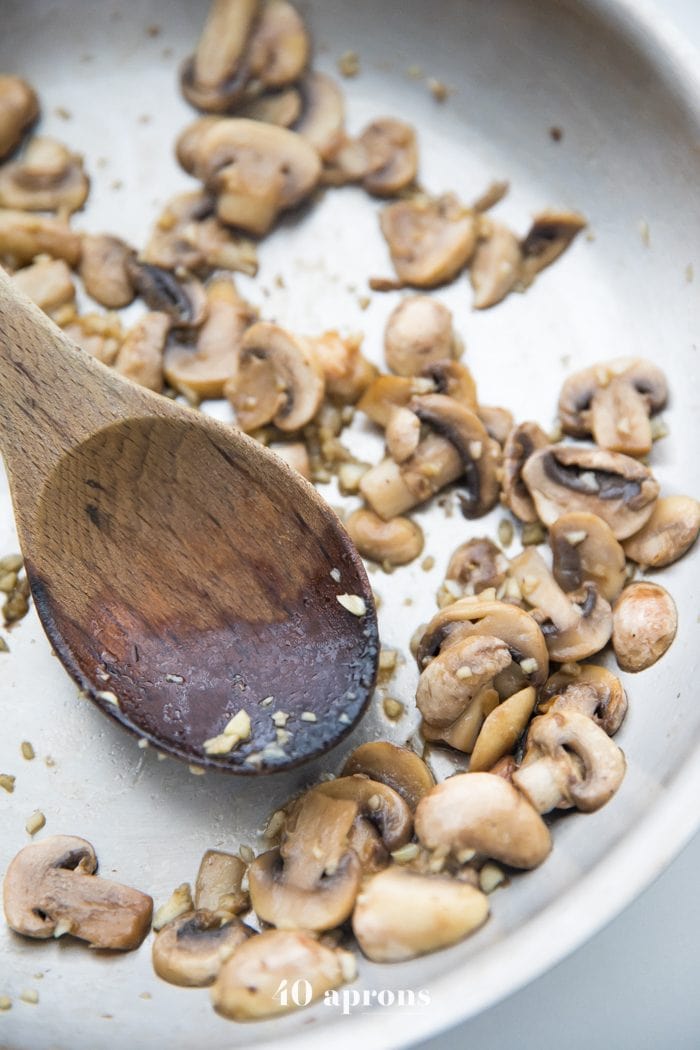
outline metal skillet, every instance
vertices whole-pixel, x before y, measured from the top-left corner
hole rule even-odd
[[[516,229],[525,229],[531,213],[549,203],[584,211],[595,239],[581,241],[528,292],[483,315],[473,314],[464,279],[436,294],[453,310],[485,402],[506,404],[518,417],[552,421],[558,387],[567,371],[613,354],[638,353],[662,363],[671,384],[670,435],[654,449],[655,470],[665,492],[698,492],[700,473],[693,438],[700,388],[696,348],[698,312],[696,286],[688,281],[700,236],[699,170],[700,88],[689,56],[644,4],[609,0],[519,0],[386,4],[333,2],[305,4],[317,46],[317,66],[334,73],[336,58],[349,49],[360,53],[361,74],[345,84],[351,130],[380,113],[402,115],[419,129],[424,184],[472,198],[494,177],[509,177],[513,188],[500,213]],[[593,933],[658,873],[697,826],[700,789],[700,711],[694,697],[697,674],[697,553],[663,574],[679,610],[679,634],[665,660],[640,676],[625,679],[632,709],[619,737],[630,767],[617,798],[597,815],[558,822],[552,858],[493,898],[493,917],[478,935],[451,950],[400,966],[363,965],[356,989],[393,992],[395,1004],[342,1013],[322,1005],[275,1022],[239,1028],[213,1014],[207,996],[170,987],[154,978],[148,952],[108,959],[67,943],[28,945],[0,930],[0,975],[14,1000],[26,986],[40,986],[40,1003],[0,1017],[0,1041],[18,1049],[117,1047],[228,1047],[261,1045],[386,1047],[407,1045],[484,1008],[541,972]],[[414,731],[415,670],[407,659],[390,686],[410,711],[395,727],[383,717],[380,693],[354,735],[332,755],[288,775],[249,786],[216,776],[194,777],[178,762],[159,762],[79,700],[32,617],[12,633],[0,680],[3,726],[0,767],[22,775],[1,806],[0,870],[24,841],[24,821],[34,807],[47,813],[47,831],[81,834],[95,843],[105,870],[164,899],[176,884],[192,878],[204,848],[253,845],[269,811],[324,770],[338,771],[349,748],[375,735],[405,741]],[[189,183],[172,159],[172,142],[191,113],[176,90],[176,69],[197,36],[205,4],[159,0],[95,5],[83,0],[5,0],[0,65],[30,78],[45,101],[45,129],[85,154],[94,180],[89,206],[75,223],[90,230],[110,230],[140,244],[161,203]],[[260,276],[240,288],[270,316],[306,332],[342,324],[365,331],[368,355],[381,360],[381,330],[396,296],[376,294],[364,313],[357,302],[370,272],[390,272],[372,203],[358,191],[332,194],[300,223],[284,224],[264,246]],[[449,551],[471,535],[494,531],[499,516],[470,524],[433,506],[419,515],[436,566],[426,574],[417,564],[372,581],[381,598],[380,627],[383,644],[405,651],[411,631],[430,616]],[[417,65],[455,90],[441,106],[407,70]],[[352,443],[359,456],[378,458],[379,443],[358,421]],[[0,491],[0,549],[14,547],[9,497]],[[427,989],[431,1004],[400,1008],[398,991]],[[19,741],[32,740],[39,758],[17,769]],[[554,125],[564,132],[558,143],[548,133]],[[72,113],[66,122],[53,107]]]

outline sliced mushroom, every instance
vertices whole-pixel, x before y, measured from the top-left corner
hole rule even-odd
[[[536,698],[535,690],[528,686],[509,697],[500,704],[486,717],[472,750],[469,765],[470,772],[485,772],[490,770],[503,758],[512,752],[526,728],[534,709]]]
[[[422,374],[427,367],[454,357],[457,348],[453,331],[451,311],[440,302],[426,295],[414,295],[403,299],[390,315],[385,328],[384,341],[385,355],[388,367],[398,375],[409,376]]]
[[[438,728],[450,725],[468,709],[485,688],[493,688],[494,678],[511,664],[512,656],[504,640],[488,634],[477,634],[464,637],[452,642],[441,651],[421,672],[416,693],[416,704],[425,721]],[[475,728],[472,746],[481,727],[480,722]]]
[[[393,566],[405,565],[417,558],[423,550],[424,538],[421,528],[408,518],[400,517],[385,520],[372,511],[362,508],[353,512],[344,523],[347,532],[362,556],[373,560],[381,564],[386,563]]]
[[[517,868],[530,869],[536,867],[545,860],[551,849],[551,839],[548,829],[537,812],[509,782],[498,775],[478,772],[455,775],[438,785],[419,803],[416,813],[416,834],[421,844],[428,849],[457,855],[466,850],[471,850]]]
[[[327,396],[343,404],[354,404],[374,379],[378,370],[361,352],[363,336],[357,333],[342,337],[337,331],[331,330],[307,341],[313,349],[324,376]]]
[[[700,503],[694,498],[683,496],[672,496],[658,499],[650,517],[642,528],[623,543],[625,555],[642,565],[655,568],[665,567],[679,559],[692,547],[700,530]]]
[[[570,245],[575,238],[587,225],[586,220],[575,212],[548,210],[536,215],[528,232],[521,244],[522,259],[520,278],[525,286],[529,285],[540,272],[554,262]]]
[[[489,601],[464,598],[439,611],[428,624],[416,648],[416,661],[420,670],[443,649],[470,635],[491,635],[503,641],[509,649],[513,663],[497,680],[496,685],[502,698],[508,696],[529,684],[538,687],[546,681],[549,667],[548,651],[543,634],[533,616],[513,604],[502,601]]]
[[[457,401],[473,411],[481,418],[480,411],[477,401],[476,383],[470,370],[461,362],[454,360],[440,360],[427,366],[421,371],[421,376],[431,381],[436,393],[443,394]],[[482,419],[490,436],[492,436],[487,423]],[[453,352],[458,350],[455,344]],[[433,391],[422,391],[424,393]]]
[[[374,962],[383,963],[404,961],[455,944],[483,925],[489,914],[488,898],[479,890],[465,882],[441,875],[424,875],[399,867],[391,867],[369,879],[359,896],[353,916],[353,931],[364,954]]]
[[[314,190],[320,176],[321,162],[316,150],[301,136],[287,129],[242,118],[219,119],[205,118],[184,131],[178,143],[178,157],[187,170],[203,181],[216,198],[217,215],[222,221],[258,236],[266,234],[280,213],[301,203]]]
[[[17,210],[7,209],[0,209],[0,261],[13,269],[29,264],[39,255],[46,254],[53,258],[65,260],[71,268],[75,268],[80,260],[81,252],[81,237],[71,229],[63,219],[50,216],[40,216]]]
[[[627,697],[619,679],[606,668],[591,664],[585,664],[568,669],[561,669],[548,679],[541,691],[538,706],[538,714],[545,714],[551,711],[568,710],[577,711],[591,718],[611,736],[618,730],[627,712]]]
[[[388,245],[398,278],[406,284],[418,287],[433,287],[450,281],[465,267],[474,252],[477,234],[474,213],[460,203],[454,195],[448,194],[436,199],[418,199],[395,202],[382,211],[380,219],[381,228]]]
[[[31,139],[21,157],[17,161],[0,166],[0,207],[30,211],[58,211],[69,214],[81,208],[87,198],[89,190],[89,181],[83,170],[82,158],[55,140],[44,136],[38,136]]]
[[[39,112],[39,103],[35,91],[27,82],[16,76],[0,74],[0,159],[6,158],[19,145],[26,131],[35,121]]]
[[[312,480],[312,473],[309,455],[306,445],[302,442],[277,442],[269,445],[268,448],[279,456],[291,467],[308,480]]]
[[[574,710],[559,710],[537,717],[531,724],[527,740],[527,749],[521,766],[513,775],[513,782],[538,812],[545,813],[555,808],[577,808],[583,812],[593,812],[607,803],[620,786],[626,770],[624,754],[612,741],[604,730],[586,715]]]
[[[260,10],[260,16],[249,42],[247,57],[251,76],[266,89],[285,87],[297,81],[302,75],[308,62],[310,53],[310,40],[303,21],[295,7],[286,0],[265,0]]]
[[[499,692],[488,683],[478,691],[454,720],[446,725],[438,725],[423,718],[420,727],[421,734],[428,744],[440,743],[466,754],[471,753],[485,720],[499,704]]]
[[[277,1016],[298,1008],[297,998],[291,994],[283,996],[279,994],[281,985],[291,990],[299,982],[305,982],[303,986],[309,994],[308,1003],[320,998],[327,992],[338,987],[355,976],[354,957],[345,950],[326,947],[304,931],[269,930],[243,944],[223,966],[211,990],[212,1004],[219,1014],[236,1021],[255,1020]]]
[[[581,511],[595,514],[607,523],[618,540],[625,539],[640,529],[650,517],[660,488],[650,470],[633,458],[599,449],[564,445],[554,445],[533,453],[524,464],[522,475],[534,501],[539,517],[545,525],[550,526],[565,512]]]
[[[446,579],[451,580],[458,584],[464,595],[475,595],[487,589],[499,588],[505,580],[508,566],[508,560],[499,548],[487,536],[469,540],[459,546],[452,554],[446,573]]]
[[[49,315],[75,302],[75,288],[70,269],[62,259],[53,260],[43,256],[30,266],[17,271],[12,277],[12,283],[20,291],[27,296]]]
[[[98,235],[84,234],[82,238],[82,254],[80,266],[80,275],[88,294],[100,304],[110,309],[117,309],[129,305],[135,297],[135,291],[131,278],[128,265],[135,257],[134,251],[121,239],[106,234]]]
[[[248,867],[239,856],[216,850],[206,850],[200,865],[195,886],[194,904],[197,911],[203,910],[221,915],[221,913],[238,914],[249,908],[249,898],[247,892],[242,889],[242,883]]]
[[[164,313],[170,316],[171,326],[179,328],[198,328],[205,319],[207,311],[207,300],[203,286],[197,278],[185,278],[181,280],[169,270],[127,258],[126,263],[126,270],[135,292],[146,304],[150,310]]]
[[[183,915],[164,926],[156,935],[153,943],[152,956],[154,970],[162,979],[174,985],[190,987],[203,987],[211,985],[218,975],[224,962],[256,932],[238,919],[229,919],[222,923],[221,917],[210,911],[201,909]]]
[[[581,437],[591,435],[601,448],[634,456],[646,455],[651,450],[652,438],[649,417],[665,406],[668,395],[666,379],[661,369],[646,360],[628,357],[594,365],[569,377],[563,385],[559,401],[559,412],[562,428],[566,433]]]
[[[414,182],[417,173],[418,161],[418,152],[415,131],[411,125],[394,118],[378,118],[368,125],[360,135],[359,140],[367,155],[367,168],[362,181],[365,188],[371,193],[380,197],[394,196]]]
[[[260,121],[282,127],[292,127],[298,120],[302,111],[302,99],[298,90],[294,87],[289,87],[282,90],[259,95],[250,99],[237,108],[237,115],[248,119]]]
[[[212,197],[200,191],[178,195],[168,203],[157,221],[149,241],[141,255],[141,262],[172,270],[182,269],[202,276],[215,269],[238,271],[254,277],[257,272],[257,251],[254,242],[224,227],[215,216],[215,202]]]
[[[415,453],[420,443],[421,435],[421,424],[417,415],[407,407],[397,407],[392,411],[387,423],[385,434],[386,445],[389,456],[398,464],[404,463]]]
[[[62,326],[65,333],[72,341],[103,363],[107,365],[113,365],[125,337],[118,314],[113,313],[102,314],[98,313],[88,313],[75,318],[69,323]]]
[[[312,71],[301,84],[303,103],[303,113],[294,130],[313,146],[325,162],[332,157],[343,141],[345,116],[345,106],[343,94],[335,81],[324,73]]]
[[[514,426],[513,414],[507,409],[501,406],[489,406],[481,404],[476,410],[478,416],[484,425],[490,437],[503,447]]]
[[[165,344],[171,321],[167,314],[160,312],[150,312],[145,315],[127,332],[119,349],[115,364],[116,370],[126,378],[156,392],[161,392],[163,384],[163,355]]]
[[[371,741],[361,745],[353,750],[346,760],[341,772],[341,777],[363,774],[373,780],[386,784],[400,795],[414,812],[418,803],[435,785],[435,779],[426,762],[408,747],[402,747],[388,741]]]
[[[9,864],[4,878],[3,899],[5,914],[8,924],[15,932],[32,938],[45,939],[68,933],[96,948],[132,950],[139,946],[149,931],[153,907],[152,898],[131,888],[96,876],[97,860],[92,845],[79,837],[58,835],[49,837],[25,846]]]
[[[619,595],[626,581],[626,564],[625,553],[607,523],[596,515],[583,512],[573,512],[560,516],[550,529],[549,541],[552,552],[554,577],[563,590],[567,592],[578,590],[589,581],[595,584],[601,596],[611,603]]]
[[[322,782],[312,790],[334,799],[353,801],[358,808],[358,818],[374,826],[388,852],[392,852],[404,846],[411,838],[413,830],[413,822],[411,810],[400,794],[387,784],[373,780],[361,775],[353,775]]]
[[[295,431],[309,422],[319,409],[324,395],[324,380],[315,355],[305,342],[279,326],[265,322],[258,322],[246,330],[241,343],[241,354],[237,378],[226,385],[224,392],[235,410],[238,424],[246,433],[272,422],[283,431]]]
[[[619,665],[624,671],[637,672],[652,666],[664,655],[674,640],[677,629],[677,614],[675,604],[670,594],[660,585],[647,582],[636,582],[626,587],[613,606],[612,644]]]
[[[538,519],[537,510],[522,477],[523,466],[527,460],[535,451],[546,448],[549,444],[549,439],[536,422],[524,422],[510,430],[504,446],[503,464],[502,501],[518,519],[527,523],[535,523]]]
[[[249,75],[245,53],[259,9],[259,0],[213,0],[194,55],[184,63],[181,73],[181,85],[183,93],[189,102],[197,108],[207,112],[228,112],[242,96]]]
[[[487,220],[486,235],[479,239],[470,268],[470,277],[474,293],[473,305],[475,309],[487,309],[502,301],[514,287],[519,280],[522,261],[521,245],[514,233],[504,224]]]
[[[240,297],[232,280],[225,276],[212,281],[206,288],[207,316],[197,335],[194,345],[183,342],[171,342],[166,349],[164,359],[164,374],[167,381],[175,390],[194,394],[200,398],[221,398],[227,383],[235,383],[238,371],[240,350],[244,332],[257,318],[257,310]]]
[[[319,931],[333,928],[346,920],[352,912],[361,879],[360,861],[348,842],[348,836],[358,814],[358,803],[347,797],[333,796],[315,789],[305,795],[292,806],[287,816],[280,846],[257,857],[249,866],[249,886],[252,905],[259,918],[280,928],[289,929],[298,928]]]
[[[407,407],[414,396],[435,391],[435,383],[429,378],[380,375],[371,382],[358,403],[358,408],[362,411],[374,422],[382,427],[386,427],[394,410],[399,407]]]

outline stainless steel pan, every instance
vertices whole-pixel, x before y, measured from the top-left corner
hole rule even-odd
[[[337,57],[350,48],[360,53],[361,75],[345,83],[351,130],[380,113],[401,115],[419,128],[424,185],[472,199],[493,177],[508,177],[513,187],[499,213],[517,229],[526,229],[531,212],[550,203],[575,207],[588,215],[592,237],[583,239],[526,294],[483,314],[473,314],[465,278],[436,294],[453,309],[484,403],[505,403],[519,417],[552,422],[559,385],[567,369],[625,352],[646,355],[666,368],[673,394],[667,438],[654,447],[653,461],[665,492],[700,492],[696,426],[700,396],[697,289],[691,267],[700,270],[700,89],[691,58],[644,4],[631,0],[438,0],[434,3],[314,0],[303,5],[314,31],[318,66],[334,73]],[[698,558],[691,555],[663,574],[679,608],[679,635],[667,656],[651,670],[626,681],[632,708],[619,737],[630,769],[618,796],[597,815],[573,815],[556,823],[554,852],[543,867],[493,896],[493,918],[477,936],[448,951],[392,968],[365,964],[355,988],[374,992],[373,1006],[343,1013],[323,1004],[273,1023],[238,1027],[214,1015],[206,992],[178,990],[154,978],[147,944],[136,954],[112,959],[70,943],[26,943],[0,928],[0,991],[16,1001],[0,1018],[0,1043],[16,1050],[188,1047],[390,1047],[408,1044],[478,1011],[534,977],[592,934],[661,870],[700,822],[700,706],[698,702]],[[252,844],[274,806],[325,769],[337,770],[350,746],[374,735],[406,740],[416,728],[413,712],[393,728],[382,715],[380,699],[342,751],[287,777],[246,784],[215,776],[193,777],[187,768],[142,750],[76,695],[32,616],[11,633],[11,654],[0,656],[0,771],[17,774],[16,792],[0,799],[0,872],[25,840],[24,821],[35,807],[47,813],[46,833],[75,833],[94,842],[104,871],[164,899],[179,882],[192,879],[204,848]],[[139,244],[163,201],[189,183],[172,158],[173,139],[191,114],[176,88],[176,68],[196,38],[206,5],[188,0],[95,3],[87,0],[3,0],[0,69],[24,74],[39,89],[45,114],[43,127],[86,155],[94,183],[88,207],[75,221],[85,229],[114,231]],[[301,223],[287,222],[262,247],[260,277],[240,284],[267,316],[309,333],[338,325],[366,331],[366,351],[379,362],[382,327],[396,296],[375,294],[366,313],[358,303],[369,275],[391,273],[372,202],[358,190],[329,194]],[[418,564],[373,581],[383,600],[380,617],[384,643],[405,650],[412,630],[431,615],[449,551],[468,536],[494,530],[499,516],[471,523],[434,507],[419,514],[436,567],[425,573]],[[0,553],[15,547],[8,491],[0,486]],[[427,991],[430,1004],[378,1006],[376,992]],[[455,90],[442,105],[407,70],[415,65]],[[411,706],[416,674],[409,658],[390,688]],[[376,459],[380,442],[357,422],[354,448]],[[31,763],[19,758],[20,741],[31,740],[39,756]],[[38,1006],[17,1001],[27,986],[40,991]],[[564,131],[558,144],[548,134],[553,125]]]

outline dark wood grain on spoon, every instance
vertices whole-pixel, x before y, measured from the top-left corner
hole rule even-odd
[[[0,273],[0,443],[6,461],[19,534],[34,599],[43,627],[68,672],[103,712],[160,749],[196,764],[242,774],[289,768],[328,749],[344,737],[366,707],[374,683],[378,649],[376,613],[363,563],[337,518],[314,489],[275,456],[239,432],[123,380],[73,344]],[[208,755],[203,748],[242,709],[249,714],[253,732],[227,755]],[[366,613],[355,617],[336,598],[345,593],[362,597]],[[281,736],[271,716],[278,710],[289,715]]]

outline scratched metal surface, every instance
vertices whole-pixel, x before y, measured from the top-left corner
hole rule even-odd
[[[333,73],[338,55],[351,48],[360,52],[362,75],[345,83],[351,131],[381,113],[402,115],[420,129],[422,181],[428,189],[475,197],[493,177],[509,177],[513,188],[497,213],[521,231],[534,210],[551,203],[579,208],[588,216],[594,238],[583,239],[529,291],[484,314],[472,313],[467,279],[433,293],[453,310],[483,402],[506,404],[517,416],[552,423],[559,386],[568,369],[624,352],[650,356],[667,370],[672,392],[668,437],[654,447],[653,464],[665,492],[700,492],[700,473],[693,435],[700,406],[697,285],[687,280],[700,240],[700,94],[685,51],[639,3],[520,0],[384,4],[313,1],[303,5],[314,31],[318,66]],[[698,657],[698,554],[662,573],[679,607],[679,636],[665,660],[639,677],[626,676],[632,709],[618,739],[628,755],[629,772],[617,797],[601,813],[558,821],[553,854],[543,866],[492,897],[493,917],[479,935],[448,951],[395,967],[362,964],[357,989],[427,989],[432,1003],[418,1010],[375,1006],[346,1015],[322,1005],[273,1023],[239,1027],[214,1015],[206,991],[175,989],[153,976],[148,941],[138,953],[112,958],[70,942],[26,942],[0,928],[0,992],[13,998],[13,1008],[0,1016],[0,1045],[17,1050],[172,1047],[321,1046],[391,1047],[408,1044],[480,1009],[532,978],[586,938],[660,871],[698,823],[700,712],[695,696]],[[176,761],[161,762],[82,701],[52,654],[33,613],[9,635],[10,654],[0,656],[0,771],[17,775],[16,792],[0,798],[0,873],[26,840],[25,819],[37,807],[47,814],[46,833],[75,833],[94,842],[103,872],[150,892],[159,903],[182,881],[192,880],[205,848],[253,845],[271,809],[324,770],[337,771],[349,748],[376,735],[404,741],[416,731],[412,700],[417,676],[409,656],[386,691],[407,703],[408,713],[395,727],[383,717],[379,692],[367,717],[343,748],[295,774],[249,783],[217,775],[194,777]],[[113,231],[140,245],[164,200],[191,184],[172,159],[172,142],[191,114],[176,89],[176,68],[195,40],[205,5],[182,0],[92,4],[89,0],[3,0],[0,68],[30,78],[43,98],[43,129],[85,154],[93,183],[88,208],[74,219],[80,229]],[[333,192],[300,220],[288,220],[262,245],[260,276],[239,286],[269,317],[309,334],[332,326],[365,331],[368,356],[380,363],[382,328],[397,296],[374,294],[366,312],[360,306],[368,275],[391,273],[376,219],[377,205],[358,190]],[[428,573],[416,565],[374,578],[383,644],[406,652],[410,634],[435,610],[434,597],[450,551],[468,536],[495,531],[500,514],[473,523],[434,507],[417,514],[436,566]],[[416,65],[456,89],[441,107],[406,70]],[[0,553],[16,546],[5,480],[0,483]],[[377,460],[381,441],[357,420],[351,446],[361,456]],[[31,740],[38,756],[29,763],[18,754],[21,740]],[[25,987],[39,990],[38,1006],[18,1000]],[[552,124],[564,129],[563,141],[555,145],[547,133]],[[648,223],[649,245],[642,244],[640,223]]]

